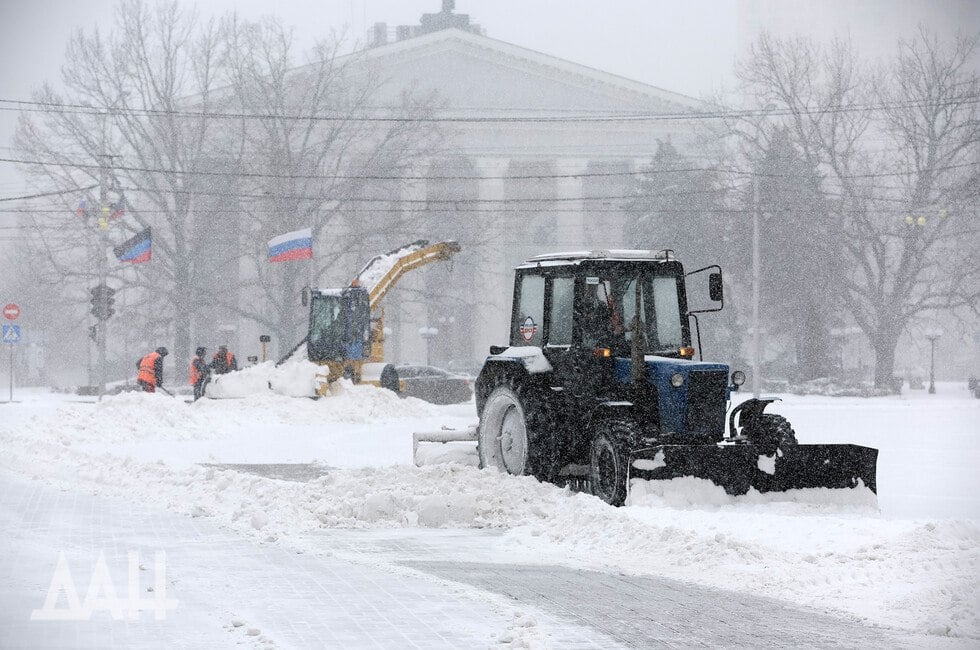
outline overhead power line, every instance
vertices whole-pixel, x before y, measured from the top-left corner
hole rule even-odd
[[[425,175],[331,174],[284,174],[259,172],[170,169],[112,164],[112,171],[240,178],[262,178],[296,180],[367,180],[390,181],[425,180],[432,181],[455,180],[526,180],[626,177],[684,173],[727,173],[737,175],[776,178],[798,177],[798,174],[780,174],[718,166],[703,166],[668,169],[648,169],[642,168],[630,171],[500,175]],[[101,169],[101,164],[75,161],[51,161],[0,157],[0,162],[29,165],[64,167],[79,169]],[[871,172],[834,177],[852,179],[908,176],[911,172]],[[978,166],[980,161],[930,168],[936,172]]]
[[[114,114],[151,117],[177,117],[218,119],[349,122],[416,123],[543,123],[677,121],[756,117],[772,117],[787,116],[803,113],[812,115],[863,112],[877,112],[898,108],[941,107],[980,102],[980,95],[972,93],[938,101],[911,100],[800,110],[780,108],[770,110],[758,109],[720,109],[704,111],[672,112],[649,112],[593,114],[569,114],[553,116],[530,114],[517,116],[477,115],[408,116],[404,115],[338,114],[287,114],[220,111],[166,110],[128,107],[106,108],[74,103],[0,99],[0,111],[11,111],[49,113],[66,113],[99,116],[110,116]],[[451,114],[452,108],[442,110]],[[386,110],[398,110],[397,106]]]
[[[9,197],[4,197],[0,198],[0,202],[6,202],[20,200],[27,200],[46,197],[84,192],[98,187],[98,184],[72,189],[39,193],[28,195]]]

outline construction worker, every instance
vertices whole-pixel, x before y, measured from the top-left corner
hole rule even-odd
[[[206,348],[202,347],[198,347],[195,352],[190,364],[190,382],[193,387],[194,400],[196,401],[204,395],[205,388],[210,379],[211,370],[209,365],[205,360],[206,352]]]
[[[237,360],[232,352],[228,350],[227,345],[220,345],[218,352],[215,353],[211,364],[211,368],[214,374],[224,374],[238,370]]]
[[[144,392],[154,393],[157,386],[163,389],[163,359],[168,353],[167,347],[159,347],[154,351],[149,353],[143,357],[137,364],[138,371],[137,382]]]

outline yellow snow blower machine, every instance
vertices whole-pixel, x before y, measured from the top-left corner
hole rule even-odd
[[[278,362],[279,366],[305,343],[309,361],[325,366],[326,372],[317,376],[316,395],[326,395],[334,381],[343,377],[357,383],[368,383],[399,392],[401,385],[395,367],[384,362],[384,314],[381,304],[383,298],[405,273],[434,262],[448,260],[461,249],[455,240],[432,243],[420,240],[371,259],[346,288],[304,291],[303,305],[310,308],[308,335]]]

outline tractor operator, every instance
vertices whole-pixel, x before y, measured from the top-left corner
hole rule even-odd
[[[149,353],[140,359],[137,363],[138,374],[137,379],[137,383],[144,392],[154,393],[157,387],[163,388],[163,358],[168,355],[168,351],[166,347],[159,347],[154,351]]]
[[[622,353],[623,349],[628,347],[623,326],[621,308],[611,296],[608,281],[602,281],[595,284],[586,284],[589,289],[587,293],[583,323],[583,343],[588,346],[612,348],[615,352]]]

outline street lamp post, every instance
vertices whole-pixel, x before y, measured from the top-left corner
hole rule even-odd
[[[930,382],[928,390],[928,394],[935,394],[934,361],[934,354],[936,341],[940,338],[941,333],[934,331],[926,334],[926,338],[930,341]]]
[[[753,397],[758,399],[760,395],[761,379],[761,359],[759,331],[760,327],[760,297],[761,269],[759,231],[759,196],[758,179],[753,178],[752,240],[752,345],[751,349],[752,367],[752,387]]]
[[[430,341],[439,334],[438,328],[430,327],[420,327],[418,331],[420,335],[426,340],[426,365],[431,366],[431,350]]]

